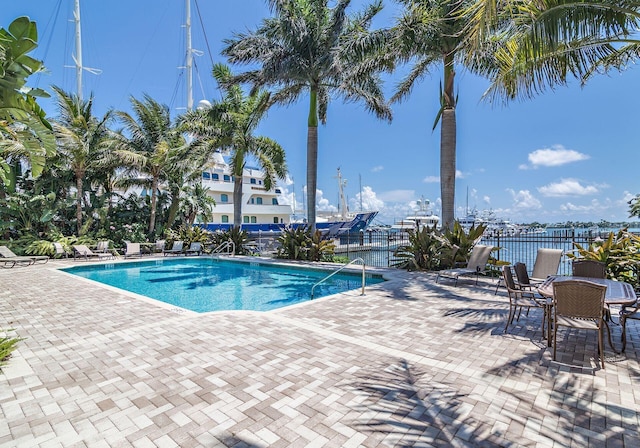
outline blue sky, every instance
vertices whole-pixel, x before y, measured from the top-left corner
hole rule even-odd
[[[534,99],[495,105],[480,100],[489,83],[458,68],[457,80],[458,102],[458,128],[456,203],[458,217],[464,215],[466,207],[493,210],[496,215],[514,222],[615,221],[628,220],[628,200],[640,191],[636,93],[640,74],[637,69],[595,77],[583,88],[577,83],[550,91]],[[390,223],[405,216],[422,196],[430,200],[435,213],[440,212],[439,163],[440,131],[431,129],[439,106],[438,93],[441,71],[440,66],[414,88],[411,98],[393,107],[395,117],[391,124],[377,120],[357,104],[342,104],[338,99],[329,106],[327,125],[319,127],[319,209],[329,209],[338,205],[337,167],[347,180],[346,193],[354,210],[359,208],[360,178],[365,208],[380,210],[380,222]],[[177,116],[186,105],[184,62],[184,0],[111,0],[107,2],[82,0],[83,65],[103,70],[101,75],[83,74],[84,97],[93,92],[98,115],[110,108],[128,110],[130,95],[140,99],[144,92],[170,107]],[[211,61],[224,62],[220,54],[223,39],[237,32],[255,28],[269,13],[265,0],[193,0],[192,5],[193,47],[205,53],[195,58],[194,100],[220,98],[210,74]],[[54,84],[72,92],[76,89],[74,69],[64,67],[73,65],[73,0],[24,0],[5,2],[0,10],[0,26],[5,27],[19,15],[27,15],[39,25],[39,47],[34,56],[44,61],[49,73],[31,78],[29,85],[47,89]],[[301,203],[306,174],[307,97],[297,104],[272,109],[256,133],[276,139],[286,150],[291,179],[281,185]],[[388,0],[376,26],[389,26],[397,12],[397,6]],[[398,75],[385,78],[385,90],[390,97]],[[50,101],[40,101],[47,113],[56,116]],[[353,0],[352,11],[360,10],[365,1]],[[206,33],[207,45],[200,22],[199,9]]]

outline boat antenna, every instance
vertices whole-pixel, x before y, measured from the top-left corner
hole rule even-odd
[[[83,66],[82,51],[81,21],[80,10],[80,0],[75,0],[74,11],[75,35],[75,55],[72,55],[75,65],[70,68],[75,68],[76,72],[76,83],[77,95],[80,100],[83,100],[82,85],[82,73],[84,69],[90,73],[98,75],[102,73],[102,70]]]
[[[191,0],[186,0],[186,20],[185,24],[186,34],[186,66],[187,78],[186,82],[187,94],[187,111],[193,110],[193,58],[192,47],[191,24],[191,12],[190,8],[191,4]]]
[[[361,174],[359,174],[359,181],[360,199],[360,211],[363,211],[363,203],[362,186],[362,181]]]

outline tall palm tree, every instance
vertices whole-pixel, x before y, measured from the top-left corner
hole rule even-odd
[[[247,157],[251,156],[255,158],[264,173],[264,187],[269,191],[274,185],[276,177],[282,179],[286,176],[287,170],[284,150],[276,141],[263,136],[254,136],[253,134],[260,122],[265,116],[271,103],[271,95],[265,91],[256,88],[246,97],[240,85],[232,82],[233,76],[229,67],[223,64],[216,64],[213,68],[213,76],[222,88],[224,96],[221,101],[214,102],[210,108],[195,111],[184,116],[182,122],[185,130],[192,132],[199,138],[214,141],[213,146],[230,150],[230,165],[234,181],[233,203],[234,207],[234,227],[240,228],[242,220],[243,175]],[[203,133],[202,129],[208,129],[211,131]]]
[[[470,61],[478,70],[491,79],[492,83],[485,96],[491,100],[509,100],[517,98],[530,98],[550,88],[565,84],[572,77],[585,82],[594,74],[611,69],[621,69],[638,59],[640,52],[640,41],[636,38],[640,23],[640,2],[636,0],[586,0],[574,2],[563,0],[546,0],[542,2],[516,2],[500,4],[493,0],[480,0],[472,5],[465,13],[469,18],[468,45],[478,48],[481,42],[491,39],[499,43],[494,54],[494,64],[487,65],[478,60]]]
[[[124,131],[117,134],[112,142],[114,150],[118,156],[131,170],[131,177],[124,183],[128,186],[135,185],[147,187],[151,193],[151,214],[148,229],[149,235],[153,234],[156,224],[158,190],[160,183],[168,178],[172,169],[181,164],[185,159],[184,155],[187,149],[186,141],[171,120],[169,108],[159,103],[146,94],[142,101],[132,98],[130,99],[134,115],[121,111],[115,113],[124,126]]]
[[[392,98],[392,102],[401,101],[409,95],[415,83],[436,67],[442,69],[442,80],[440,86],[440,109],[436,117],[434,129],[440,121],[441,136],[440,149],[440,177],[442,208],[442,224],[444,228],[452,229],[454,220],[456,160],[456,145],[457,123],[456,116],[457,96],[455,85],[457,64],[465,64],[467,53],[477,49],[465,46],[468,18],[461,14],[472,0],[396,0],[404,6],[403,13],[397,20],[392,30],[391,50],[401,63],[413,63],[409,73],[397,86],[397,90]]]
[[[54,86],[59,117],[53,125],[58,142],[59,153],[74,175],[77,198],[76,203],[76,222],[78,235],[82,233],[83,210],[82,206],[85,199],[85,182],[87,174],[90,170],[95,169],[99,166],[104,157],[105,142],[110,134],[109,125],[113,114],[109,110],[100,120],[93,115],[93,95],[87,100],[82,99],[77,95],[66,92],[58,87]]]
[[[391,120],[391,111],[384,100],[377,72],[383,68],[388,68],[387,61],[378,52],[384,32],[369,33],[372,19],[382,10],[382,0],[376,0],[361,13],[350,16],[346,12],[352,0],[338,0],[333,8],[328,7],[329,0],[268,0],[274,16],[264,20],[256,30],[247,34],[237,32],[232,39],[226,40],[223,52],[232,63],[257,64],[259,68],[248,71],[233,78],[233,82],[249,82],[255,87],[271,86],[277,89],[273,101],[285,104],[295,102],[304,94],[309,94],[309,112],[307,122],[307,207],[309,224],[315,231],[318,147],[318,122],[326,123],[328,106],[331,96],[338,96],[347,101],[361,101],[379,117]]]

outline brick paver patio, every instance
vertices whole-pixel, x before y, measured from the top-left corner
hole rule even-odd
[[[640,446],[640,409],[639,322],[629,322],[627,354],[617,355],[606,345],[606,370],[597,367],[595,334],[563,331],[559,345],[559,363],[554,362],[539,329],[539,310],[522,317],[506,334],[502,333],[509,305],[504,291],[494,296],[494,283],[436,284],[433,274],[394,272],[394,280],[368,288],[366,297],[351,292],[272,312],[223,312],[196,314],[136,298],[57,271],[56,267],[73,262],[53,261],[45,265],[0,270],[0,328],[14,328],[23,341],[0,377],[0,447],[213,447],[542,446]],[[619,346],[619,327],[612,327]]]

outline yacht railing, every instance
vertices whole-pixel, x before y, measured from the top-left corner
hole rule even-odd
[[[234,241],[230,239],[222,243],[212,250],[211,255],[217,254],[222,254],[226,249],[226,254],[229,255],[235,255],[235,253],[236,249]]]
[[[366,266],[365,261],[361,258],[355,258],[334,271],[330,274],[313,285],[311,291],[311,299],[315,298],[314,297],[314,291],[316,287],[343,270],[350,265],[358,262],[362,264],[362,280],[361,295],[364,296],[365,294],[365,286]]]

